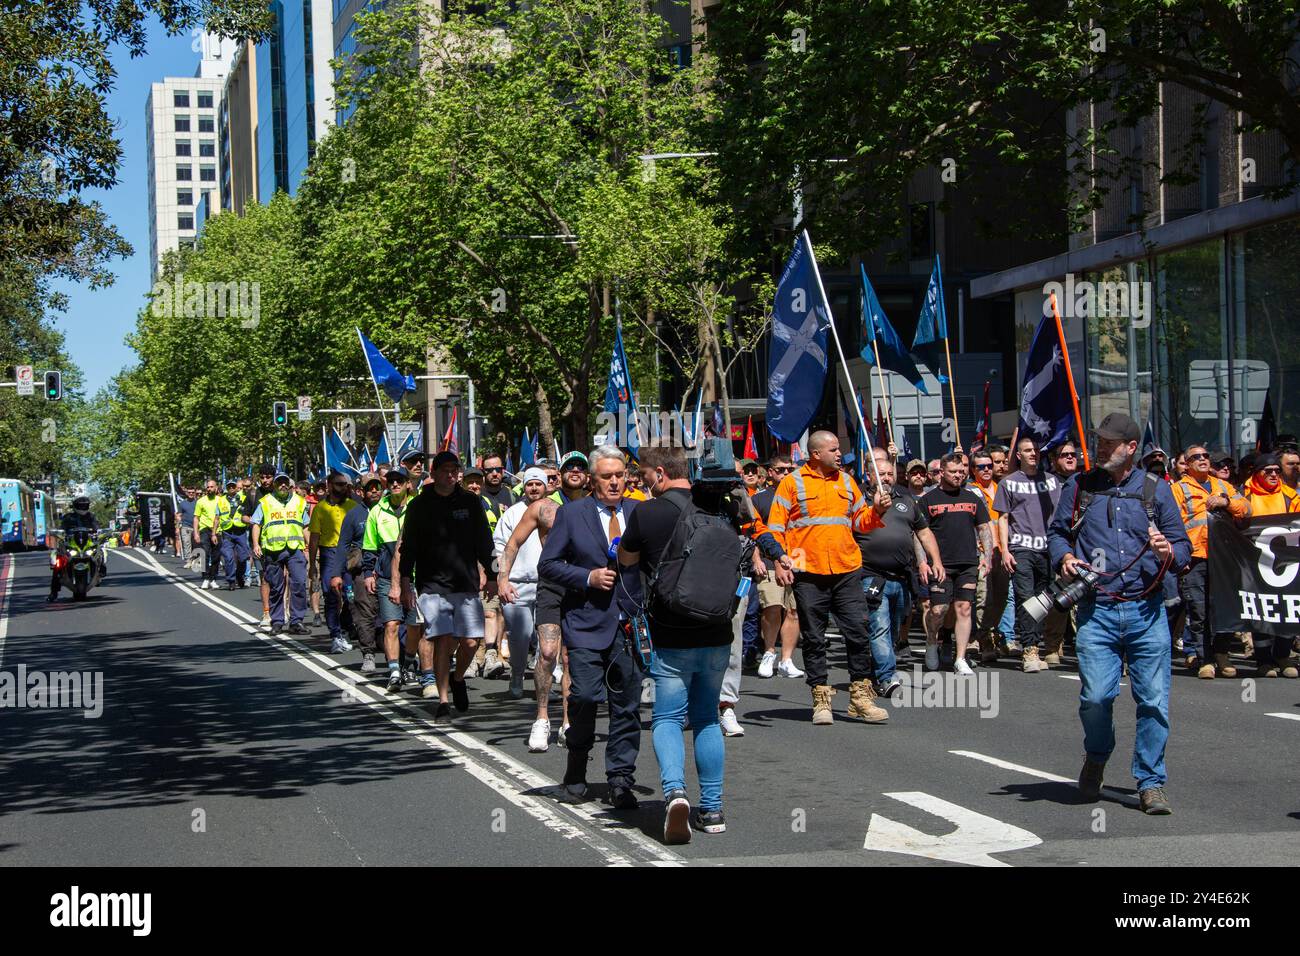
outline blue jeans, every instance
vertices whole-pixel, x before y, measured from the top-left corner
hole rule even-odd
[[[694,737],[694,755],[701,792],[699,806],[706,811],[721,810],[724,766],[724,743],[719,721],[719,694],[731,651],[730,645],[701,648],[655,648],[650,672],[655,681],[656,694],[652,718],[652,738],[665,795],[675,789],[685,789],[683,722],[688,716]]]
[[[1014,581],[1008,581],[1007,601],[997,628],[1003,636],[1009,639],[1014,639],[1014,631],[1016,607],[1016,598],[1014,586]]]
[[[1116,747],[1112,715],[1113,703],[1119,692],[1122,659],[1127,661],[1131,693],[1136,704],[1136,727],[1132,772],[1139,790],[1166,784],[1165,751],[1169,733],[1169,701],[1171,676],[1170,637],[1162,596],[1158,594],[1136,603],[1084,601],[1078,606],[1076,645],[1081,683],[1079,712],[1084,731],[1085,749],[1090,760],[1105,762]]]
[[[869,613],[867,625],[872,654],[875,662],[877,683],[883,688],[894,678],[896,670],[896,658],[894,646],[898,632],[911,607],[911,586],[877,577],[873,580],[883,582],[883,592],[880,603],[874,612]],[[864,576],[864,591],[872,579]]]

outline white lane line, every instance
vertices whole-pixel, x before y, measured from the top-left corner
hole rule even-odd
[[[1266,713],[1266,716],[1276,717],[1289,720],[1300,721],[1300,714],[1274,712],[1272,713]]]
[[[1076,784],[1077,779],[1050,773],[975,752],[960,750],[950,750],[950,754],[971,758],[1003,769],[1054,782]],[[1119,802],[1132,806],[1139,806],[1139,800],[1136,796],[1119,792],[1103,786],[1102,793]]]
[[[122,556],[162,576],[249,633],[277,649],[354,698],[362,702],[417,739],[441,753],[502,796],[565,837],[580,839],[605,857],[608,865],[630,865],[640,861],[631,859],[606,842],[603,834],[618,834],[658,865],[681,866],[686,861],[636,830],[613,826],[617,821],[599,817],[588,806],[558,803],[549,798],[521,794],[517,788],[536,789],[557,787],[557,782],[467,733],[447,729],[432,722],[414,702],[389,696],[358,677],[347,681],[333,672],[340,665],[335,659],[319,653],[283,635],[277,639],[257,628],[259,619],[200,589],[167,569],[146,553],[142,562],[137,555]],[[482,762],[486,757],[515,779],[513,783]],[[560,813],[573,814],[596,833],[563,818]],[[413,712],[412,718],[390,712],[398,707]]]
[[[1081,677],[1077,675],[1065,674],[1056,675],[1062,679],[1066,679],[1078,682],[1081,681]],[[1125,687],[1129,685],[1121,680],[1119,687]]]
[[[14,558],[12,554],[4,554],[3,559],[3,569],[0,569],[0,665],[3,664],[4,651],[7,638],[10,604],[10,594],[14,568]]]

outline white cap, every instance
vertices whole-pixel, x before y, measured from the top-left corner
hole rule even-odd
[[[547,484],[547,477],[545,471],[537,467],[529,467],[525,472],[523,478],[524,483],[535,480]]]

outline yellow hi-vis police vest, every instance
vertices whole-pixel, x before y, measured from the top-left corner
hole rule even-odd
[[[234,530],[240,532],[247,527],[247,522],[242,513],[241,508],[246,498],[245,493],[239,492],[233,499],[228,496],[219,496],[217,504],[217,516],[220,531]]]
[[[273,493],[259,499],[263,519],[259,541],[260,547],[266,551],[296,550],[306,547],[305,534],[306,522],[301,519],[307,502],[294,492],[283,504]]]

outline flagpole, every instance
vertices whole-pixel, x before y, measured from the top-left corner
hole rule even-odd
[[[1062,352],[1064,366],[1067,377],[1079,439],[1080,450],[1084,465],[1085,472],[1091,470],[1090,461],[1083,426],[1078,396],[1073,377],[1068,349],[1063,328],[1063,324],[1058,310],[1055,292],[1051,292],[1049,298]]]
[[[829,311],[830,306],[819,272],[812,243],[806,229],[803,229],[803,236],[810,258],[813,273],[818,285],[822,302],[828,310],[827,318],[845,376],[851,394],[855,394],[852,388],[852,379],[833,318]],[[883,492],[888,492],[882,483],[873,453],[870,456],[872,473],[875,479],[877,489]],[[866,425],[861,408],[855,403],[855,409],[862,433],[866,434]]]
[[[891,444],[894,440],[892,417],[892,401],[886,394],[886,389],[876,337],[872,336],[872,344],[877,375],[883,398],[885,398],[885,408],[886,422]]]
[[[954,434],[956,439],[955,446],[955,450],[962,450],[958,420],[958,412],[955,397],[955,383],[952,371],[951,360],[949,350],[948,338],[945,334],[944,340],[945,354],[947,360],[948,376],[953,412],[953,418]]]
[[[367,363],[368,372],[375,390],[377,399],[377,406],[380,410],[381,418],[387,433],[388,427],[382,411],[382,400],[379,388],[374,375],[368,352],[365,347],[365,341],[360,329],[356,327],[357,334]],[[396,403],[394,403],[394,427],[390,442],[396,442],[397,432],[398,412]]]
[[[329,466],[328,450],[326,432],[326,425],[321,425],[322,437],[323,466],[328,472]]]

